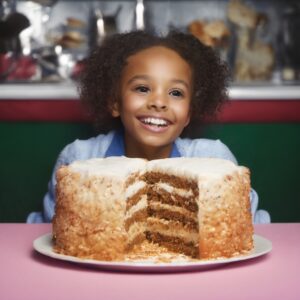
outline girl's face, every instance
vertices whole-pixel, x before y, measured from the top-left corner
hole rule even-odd
[[[170,153],[174,141],[188,124],[190,119],[190,110],[192,87],[192,71],[188,63],[174,51],[162,46],[156,46],[143,50],[129,57],[126,65],[122,72],[120,84],[120,101],[116,103],[112,111],[112,115],[116,117],[120,116],[125,129],[125,141],[126,155],[144,157],[150,159],[168,157]],[[148,157],[153,155],[158,157]]]

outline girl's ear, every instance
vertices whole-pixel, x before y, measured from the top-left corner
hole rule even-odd
[[[190,111],[188,115],[187,118],[187,119],[184,126],[185,127],[189,125],[191,116],[191,112]]]
[[[112,105],[110,109],[111,113],[112,116],[114,117],[118,117],[120,116],[119,105],[118,101],[115,101]]]

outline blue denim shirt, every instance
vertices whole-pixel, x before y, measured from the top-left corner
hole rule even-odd
[[[125,152],[124,137],[122,131],[112,131],[105,135],[104,134],[85,140],[76,140],[72,143],[66,146],[59,155],[53,171],[48,186],[48,191],[44,197],[43,202],[43,212],[31,212],[27,218],[27,223],[36,223],[51,222],[54,214],[55,204],[55,193],[56,177],[55,179],[56,170],[62,165],[67,165],[76,160],[84,160],[92,158],[115,156],[124,156]],[[177,138],[173,145],[170,157],[210,157],[227,159],[232,161],[237,164],[237,162],[234,156],[225,144],[218,140],[202,139],[185,139]],[[270,223],[270,216],[268,212],[264,210],[258,210],[258,195],[252,188],[250,193],[251,209],[254,223]]]

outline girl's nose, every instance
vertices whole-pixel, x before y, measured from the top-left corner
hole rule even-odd
[[[152,109],[158,111],[163,111],[167,110],[168,106],[167,104],[167,100],[163,95],[159,95],[155,94],[157,95],[152,95],[154,96],[150,98],[147,104],[148,109]]]

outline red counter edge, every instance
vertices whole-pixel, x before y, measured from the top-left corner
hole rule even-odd
[[[44,99],[38,100],[9,100],[0,100],[0,122],[6,121],[12,122],[88,122],[89,118],[82,108],[80,103],[77,99],[71,100],[48,100]],[[223,108],[214,122],[221,123],[262,123],[285,122],[300,122],[300,99],[298,100],[231,100]]]

